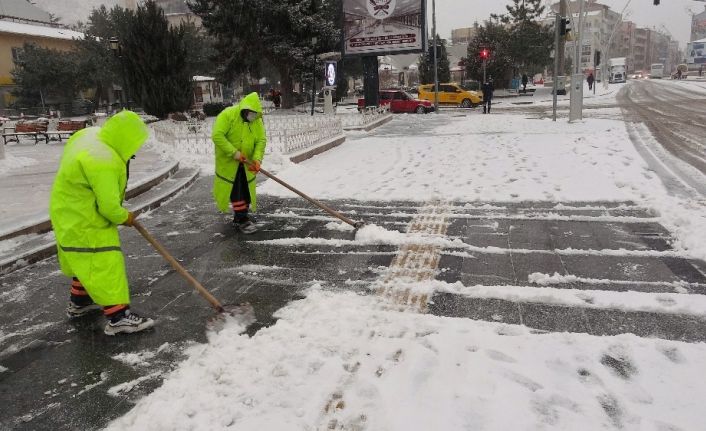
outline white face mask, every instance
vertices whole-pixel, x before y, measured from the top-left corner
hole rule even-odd
[[[258,117],[258,113],[254,112],[250,112],[247,114],[247,118],[248,122],[254,122]]]

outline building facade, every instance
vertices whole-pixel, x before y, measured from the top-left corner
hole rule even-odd
[[[202,20],[196,15],[192,13],[184,0],[155,0],[156,4],[162,8],[168,21],[171,26],[177,26],[183,23],[194,23],[199,29],[202,25]],[[125,8],[135,10],[142,1],[140,0],[123,0],[123,5]]]
[[[622,20],[622,16],[605,5],[597,2],[586,2],[585,7],[584,32],[580,54],[580,69],[585,73],[593,70],[593,63],[596,51],[601,51],[602,65],[607,64],[607,59],[625,57],[627,73],[648,72],[651,64],[658,63],[664,64],[667,71],[675,70],[678,64],[682,63],[681,55],[676,42],[671,40],[671,36],[653,29],[638,27],[634,22]],[[579,18],[579,2],[571,1],[568,5],[574,39],[577,35]],[[568,41],[566,45],[565,57],[574,64],[576,41]],[[544,22],[548,25],[552,25],[554,18],[549,16]],[[555,12],[559,12],[559,3],[555,3],[551,9]]]
[[[706,38],[706,6],[704,11],[698,14],[694,14],[692,17],[691,32],[691,36],[690,40],[694,41]]]
[[[15,100],[12,91],[16,88],[12,73],[17,62],[21,60],[22,52],[24,45],[30,43],[40,47],[63,51],[75,50],[75,39],[82,39],[84,34],[51,24],[51,15],[23,0],[0,0],[0,108],[8,108]]]
[[[460,28],[456,29],[452,29],[451,36],[451,45],[467,45],[476,37],[479,28],[479,24],[475,23],[473,27]]]

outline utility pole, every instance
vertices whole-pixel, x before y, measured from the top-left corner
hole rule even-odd
[[[559,14],[555,14],[555,50],[554,61],[553,84],[553,121],[556,122],[557,118],[557,106],[558,86],[559,66],[562,59],[563,61],[563,55],[559,57],[559,51],[560,39],[564,39],[560,37],[560,32],[561,20],[564,20],[563,15]],[[485,68],[484,70],[484,80],[485,78]]]
[[[558,59],[559,74],[564,76],[565,66],[565,49],[566,39],[563,37],[559,39],[558,45],[554,45],[557,47]],[[559,4],[559,16],[563,18],[567,17],[567,0],[561,0]]]
[[[584,0],[579,0],[579,20],[575,42],[576,46],[574,59],[575,63],[575,74],[572,76],[571,85],[569,122],[577,121],[582,119],[583,99],[583,85],[584,77],[581,68],[581,53],[583,46],[582,42],[583,38],[584,4]]]
[[[575,74],[581,73],[581,57],[582,51],[583,29],[584,0],[579,0],[579,19],[576,38],[575,43]]]
[[[316,45],[318,41],[317,37],[311,37],[312,49],[313,57],[312,76],[312,80],[311,84],[312,88],[312,97],[311,112],[311,116],[313,116],[315,111],[316,89],[316,84],[315,86],[316,78]]]
[[[435,0],[432,0],[433,26],[433,32],[434,40],[433,47],[434,77],[434,84],[435,88],[434,93],[434,101],[435,113],[439,115],[438,93],[439,89],[438,76],[438,69],[437,46],[437,34],[436,25],[435,4]]]

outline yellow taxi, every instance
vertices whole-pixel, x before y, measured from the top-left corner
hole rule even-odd
[[[469,108],[474,107],[482,103],[482,95],[475,91],[466,90],[459,85],[454,83],[439,84],[439,104],[454,105],[465,108]],[[419,99],[434,102],[434,84],[420,85],[418,91],[419,95]]]

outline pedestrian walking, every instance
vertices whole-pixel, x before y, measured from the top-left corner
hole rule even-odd
[[[148,138],[147,127],[137,114],[125,110],[108,119],[102,127],[90,127],[75,133],[67,142],[51,192],[50,205],[50,217],[56,239],[59,261],[62,272],[72,279],[69,304],[66,312],[70,318],[80,317],[94,310],[102,309],[108,321],[104,329],[106,335],[137,332],[153,327],[154,320],[139,315],[130,309],[130,296],[125,264],[118,231],[118,225],[132,226],[136,216],[122,206],[129,173],[129,162]]]
[[[483,86],[482,88],[483,98],[483,114],[490,113],[493,95],[494,91],[494,87],[492,78],[489,78]]]
[[[232,210],[234,214],[233,225],[244,234],[252,234],[258,230],[249,214],[249,210],[256,211],[256,176],[265,153],[266,137],[261,104],[257,94],[253,92],[246,96],[238,105],[227,108],[217,116],[212,134],[212,139],[215,145],[216,162],[213,195],[219,210],[226,213]],[[246,166],[246,161],[251,161],[252,165]]]
[[[522,78],[523,92],[526,93],[526,88],[529,80],[527,74],[525,73],[523,73]]]
[[[587,76],[587,81],[589,88],[589,90],[592,90],[595,80],[595,78],[592,71],[591,73],[590,71],[588,78]]]

